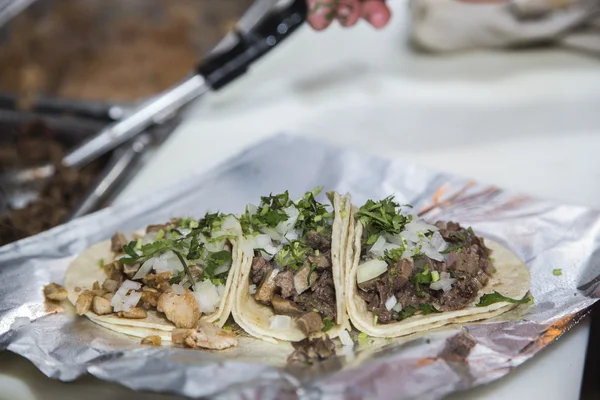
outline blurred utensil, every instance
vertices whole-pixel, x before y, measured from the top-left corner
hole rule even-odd
[[[212,90],[218,90],[246,72],[251,64],[267,53],[302,25],[306,17],[307,8],[305,0],[261,0],[252,5],[237,24],[235,33],[228,35],[207,58],[198,67],[196,73],[173,88],[147,101],[129,112],[119,121],[102,130],[92,139],[68,153],[62,160],[63,165],[69,167],[80,167],[99,156],[111,150],[142,132],[151,125],[161,123],[170,118],[179,110],[193,100]],[[18,171],[10,171],[0,174],[0,185],[16,185],[33,180],[46,178],[55,173],[55,168],[52,164]]]

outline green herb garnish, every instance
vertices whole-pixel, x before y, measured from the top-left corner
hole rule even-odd
[[[301,241],[296,240],[289,243],[285,244],[282,248],[275,256],[275,261],[279,266],[284,267],[288,267],[294,270],[299,270],[302,266],[310,249],[304,245]]]
[[[419,305],[419,309],[422,311],[423,315],[427,315],[433,313],[438,313],[442,312],[438,310],[430,304],[426,304],[422,303]]]
[[[429,269],[429,264],[425,264],[424,269],[422,272],[415,274],[415,275],[411,280],[414,285],[417,292],[417,293],[421,293],[422,292],[421,287],[422,284],[429,284],[433,281],[432,274]]]
[[[561,276],[562,274],[562,269],[553,269],[553,275],[556,276]]]
[[[334,324],[331,318],[329,317],[324,317],[323,320],[324,327],[321,329],[323,332],[327,332],[328,331],[332,328]]]
[[[532,301],[532,297],[528,296],[520,300],[517,299],[513,299],[506,297],[495,291],[490,294],[484,294],[481,298],[478,304],[476,304],[477,307],[481,307],[488,306],[495,303],[500,302],[505,302],[517,304],[524,304],[528,303]]]
[[[363,345],[367,344],[368,335],[365,333],[363,332],[358,335],[358,340],[360,345]]]
[[[105,267],[104,266],[104,259],[100,259],[98,263],[98,266],[101,268]]]
[[[403,215],[398,212],[399,204],[393,201],[393,195],[377,202],[369,199],[358,211],[356,216],[362,224],[364,228],[364,234],[367,239],[367,244],[373,244],[381,233],[398,234],[402,231],[407,223],[410,222],[410,218]]]

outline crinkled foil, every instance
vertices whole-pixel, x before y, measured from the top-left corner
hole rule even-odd
[[[27,357],[47,376],[68,382],[86,373],[136,389],[173,392],[193,397],[210,396],[251,399],[288,398],[339,398],[366,399],[439,398],[451,392],[476,386],[500,378],[550,344],[581,319],[600,294],[600,213],[589,209],[534,199],[444,173],[436,173],[411,164],[384,159],[289,136],[279,136],[256,145],[208,174],[192,174],[178,183],[148,195],[74,221],[37,236],[0,248],[0,347]],[[293,350],[288,343],[268,344],[242,336],[239,347],[220,352],[140,346],[137,340],[104,329],[83,318],[76,318],[72,306],[45,304],[41,288],[49,282],[61,282],[67,265],[81,251],[96,242],[109,238],[116,230],[129,231],[176,216],[201,216],[205,211],[242,212],[246,203],[257,202],[260,195],[287,190],[295,197],[318,185],[341,192],[352,192],[354,204],[395,194],[401,203],[412,203],[428,220],[451,219],[471,226],[480,234],[503,243],[525,261],[532,274],[533,307],[520,307],[490,321],[440,329],[403,338],[360,341],[353,350],[338,348],[339,356],[311,366],[287,366],[286,357]],[[552,274],[555,268],[563,272],[559,277]]]

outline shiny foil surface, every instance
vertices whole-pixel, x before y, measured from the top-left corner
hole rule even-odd
[[[558,338],[582,318],[600,294],[600,212],[581,207],[544,201],[395,160],[384,159],[284,134],[261,142],[206,174],[193,173],[170,186],[66,224],[36,236],[0,248],[0,348],[27,357],[47,376],[69,382],[86,373],[139,390],[166,391],[193,397],[206,396],[252,399],[328,398],[369,399],[440,398],[449,393],[483,384],[501,377]],[[207,211],[242,212],[247,203],[257,203],[261,195],[289,190],[293,199],[316,186],[351,194],[354,205],[395,194],[399,203],[411,203],[429,223],[443,218],[471,226],[479,235],[498,241],[517,254],[531,271],[534,305],[520,307],[486,322],[441,328],[403,338],[359,340],[353,348],[339,346],[338,356],[314,365],[286,365],[286,357],[293,351],[289,343],[269,344],[241,335],[239,347],[219,352],[139,345],[139,339],[117,334],[75,315],[74,308],[65,302],[58,305],[44,301],[42,287],[50,282],[62,283],[68,263],[90,245],[109,238],[117,230],[128,232],[178,216],[201,216]],[[459,341],[464,351],[455,351]],[[560,277],[552,272],[561,269]]]

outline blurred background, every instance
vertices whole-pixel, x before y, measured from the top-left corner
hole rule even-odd
[[[389,0],[393,15],[389,26],[378,32],[363,22],[348,30],[336,25],[318,34],[305,26],[253,66],[250,72],[221,90],[203,95],[199,100],[86,165],[73,168],[59,165],[65,153],[128,114],[133,108],[183,80],[234,27],[253,0],[0,0],[0,246],[38,233],[111,204],[152,192],[194,171],[205,171],[263,139],[281,133],[302,135],[388,157],[400,158],[541,197],[597,208],[600,200],[600,0]],[[464,395],[473,398],[522,398],[526,394],[551,399],[600,398],[599,385],[591,371],[600,365],[599,349],[589,337],[598,337],[600,329],[588,320],[541,355],[503,380]],[[0,386],[14,388],[10,398],[53,398],[89,390],[91,396],[130,397],[128,390],[111,385],[97,393],[98,381],[90,377],[68,386],[45,378],[25,361],[0,352]],[[15,173],[49,163],[55,166],[55,172],[45,179],[14,180]]]

